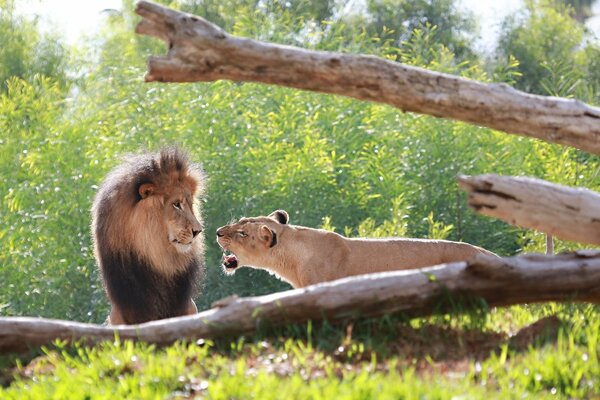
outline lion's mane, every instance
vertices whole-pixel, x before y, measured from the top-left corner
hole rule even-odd
[[[113,308],[117,307],[125,322],[131,324],[183,315],[190,301],[197,292],[204,266],[204,247],[202,235],[194,239],[191,251],[183,253],[175,251],[162,235],[166,235],[160,208],[160,200],[143,201],[139,191],[142,184],[152,183],[164,193],[178,186],[184,186],[193,194],[195,213],[199,220],[197,196],[204,190],[204,175],[198,166],[189,162],[184,152],[174,147],[162,149],[159,153],[149,153],[127,156],[124,162],[109,173],[97,192],[92,208],[92,231],[95,256],[101,272],[105,290]]]

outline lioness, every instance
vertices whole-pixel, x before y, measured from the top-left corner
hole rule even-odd
[[[278,210],[269,215],[249,218],[241,218],[238,222],[221,227],[217,231],[217,241],[224,251],[223,267],[226,273],[233,274],[239,266],[248,266],[267,270],[297,288],[350,276],[386,271],[418,268],[445,263],[467,260],[480,253],[494,255],[489,251],[466,243],[438,240],[399,238],[380,239],[348,238],[333,232],[288,224],[289,218],[286,211]]]

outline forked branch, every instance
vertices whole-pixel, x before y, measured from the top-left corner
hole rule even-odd
[[[219,27],[199,17],[177,11],[146,1],[139,1],[136,11],[142,18],[136,29],[138,33],[157,37],[168,43],[168,55],[149,57],[147,81],[177,82],[213,81],[222,79],[263,83],[347,96],[359,99],[389,104],[402,110],[459,120],[513,133],[571,146],[600,155],[600,109],[587,105],[576,100],[527,94],[503,84],[488,84],[405,65],[378,57],[309,50],[259,41],[230,35]]]

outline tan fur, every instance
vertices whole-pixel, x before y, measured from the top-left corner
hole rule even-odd
[[[204,177],[200,170],[192,164],[188,164],[186,156],[177,149],[167,148],[158,153],[133,156],[110,173],[97,194],[92,210],[93,219],[92,226],[96,259],[101,269],[106,291],[112,306],[109,322],[113,324],[134,323],[131,310],[126,312],[123,307],[137,308],[142,301],[158,310],[145,316],[143,320],[163,318],[174,313],[178,315],[196,313],[196,307],[191,297],[183,312],[172,309],[174,305],[149,303],[168,300],[177,295],[172,282],[185,274],[193,280],[199,277],[203,261],[204,244],[201,233],[202,227],[199,217],[197,196],[203,191]],[[129,282],[139,282],[142,271],[146,271],[155,287],[151,289],[140,287],[136,294],[131,287],[133,297],[128,298],[127,286],[117,280],[125,278]],[[179,282],[177,286],[193,295],[195,282]],[[175,308],[183,310],[182,305]]]
[[[201,240],[193,241],[192,229],[201,230],[201,225],[194,213],[194,201],[192,189],[184,182],[173,180],[167,183],[161,194],[155,194],[141,201],[139,205],[132,210],[124,225],[121,235],[115,235],[114,240],[122,243],[126,240],[131,240],[135,249],[148,261],[148,265],[165,276],[169,276],[179,271],[189,263],[190,259],[203,250],[203,244]],[[178,199],[181,203],[182,213],[172,207],[172,203]],[[161,231],[165,234],[156,234]]]
[[[445,263],[468,260],[477,254],[495,255],[489,251],[466,243],[438,240],[399,238],[380,239],[348,238],[332,232],[287,224],[287,212],[279,210],[267,216],[241,219],[235,223],[217,229],[217,241],[224,250],[231,252],[237,257],[237,265],[265,269],[297,288],[350,276],[371,273],[424,267]],[[224,269],[228,274],[236,271]]]

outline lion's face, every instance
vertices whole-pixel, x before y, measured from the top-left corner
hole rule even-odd
[[[191,250],[192,242],[202,230],[202,226],[194,214],[193,205],[193,201],[191,197],[184,194],[179,196],[171,196],[165,201],[164,210],[165,224],[167,228],[167,235],[168,239],[175,247],[179,252],[186,252]]]
[[[288,214],[282,210],[278,210],[268,216],[252,218],[242,218],[238,222],[220,227],[217,231],[217,241],[224,251],[224,257],[223,264],[225,272],[232,273],[240,266],[245,265],[257,265],[264,254],[277,244],[277,235],[282,228],[288,221]]]
[[[194,205],[194,198],[191,189],[184,184],[171,186],[167,193],[161,193],[157,187],[152,184],[145,184],[140,187],[139,191],[143,201],[153,202],[153,206],[161,208],[162,224],[166,229],[166,239],[175,249],[178,253],[186,253],[192,250],[193,243],[202,230],[202,226],[195,214]]]

